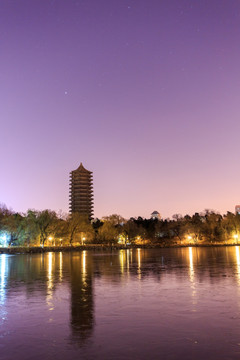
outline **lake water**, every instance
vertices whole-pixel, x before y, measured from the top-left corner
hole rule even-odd
[[[239,359],[240,353],[240,247],[216,247],[214,248],[189,248],[146,250],[142,249],[102,252],[52,253],[28,255],[0,255],[0,359],[112,359]]]

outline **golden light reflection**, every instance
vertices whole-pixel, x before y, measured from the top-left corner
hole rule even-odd
[[[59,280],[62,281],[62,273],[63,263],[63,259],[62,252],[60,252],[59,255]]]
[[[53,268],[53,254],[54,253],[50,252],[48,254],[48,281],[47,285],[48,287],[48,291],[46,299],[46,301],[49,307],[49,310],[54,310],[54,307],[52,302],[53,296],[53,274],[52,276]]]
[[[85,250],[83,251],[82,252],[82,279],[84,285],[86,282],[86,250]]]
[[[237,277],[238,283],[240,286],[240,253],[239,246],[235,246],[236,257],[237,273]]]
[[[137,251],[138,268],[138,278],[141,279],[141,248],[138,248]]]
[[[189,249],[189,271],[190,281],[193,282],[194,278],[194,273],[193,260],[193,256],[192,247],[187,248]]]
[[[130,252],[128,248],[127,250],[127,274],[129,275],[130,260]]]
[[[197,301],[196,296],[196,289],[194,268],[193,257],[193,248],[191,247],[189,247],[189,275],[191,284],[193,304],[196,305]],[[194,311],[196,311],[195,307],[193,310]]]
[[[84,275],[86,272],[86,253],[85,249],[82,253],[82,268]]]
[[[52,288],[52,264],[53,258],[52,260],[53,255],[50,251],[48,254],[48,288]]]
[[[120,250],[119,253],[120,267],[122,275],[124,272],[124,250]]]

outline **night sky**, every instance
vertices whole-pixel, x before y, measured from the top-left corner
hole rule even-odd
[[[69,172],[77,168],[81,163],[94,174],[95,217],[118,213],[125,217],[138,216],[149,217],[152,210],[157,210],[166,218],[176,213],[189,214],[209,208],[221,212],[234,211],[234,205],[240,202],[240,0],[158,0],[0,0],[0,86],[1,158],[0,201],[16,211],[25,211],[30,208],[68,211]]]

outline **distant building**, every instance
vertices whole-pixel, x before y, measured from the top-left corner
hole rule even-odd
[[[235,212],[236,214],[240,214],[240,205],[236,205],[235,208]]]
[[[161,218],[161,216],[159,212],[157,211],[153,211],[151,215],[151,219],[155,219],[153,220],[157,219],[160,220]]]
[[[83,167],[82,162],[79,167],[75,170],[70,172],[70,199],[69,201],[70,213],[76,212],[81,214],[86,215],[90,218],[94,217],[93,216],[93,193],[92,176],[92,172],[88,170]]]

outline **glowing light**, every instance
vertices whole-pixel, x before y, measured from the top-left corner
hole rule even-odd
[[[233,235],[234,239],[238,239],[238,235],[236,234]]]
[[[189,239],[187,240],[192,240],[192,236],[189,235],[187,238]]]
[[[141,250],[139,247],[137,250],[138,267],[138,278],[141,279]]]
[[[192,303],[194,306],[194,311],[196,310],[195,307],[196,303],[197,305],[196,290],[196,285],[194,279],[194,273],[193,256],[193,251],[192,247],[189,247],[189,275],[191,284],[192,294]],[[195,251],[195,256],[196,254],[196,249],[194,249]]]
[[[141,236],[137,236],[136,241],[137,244],[141,244],[142,243],[142,239]]]
[[[239,246],[236,246],[235,249],[236,253],[236,257],[237,271],[238,284],[240,284],[240,259]]]
[[[189,247],[189,273],[191,282],[193,282],[194,278],[194,271],[193,262],[193,258],[192,247]]]
[[[2,233],[0,236],[0,241],[1,245],[0,246],[5,247],[8,245],[8,237],[6,233]]]
[[[127,272],[129,275],[129,259],[130,253],[129,249],[127,249]]]
[[[62,252],[60,252],[59,255],[59,278],[61,282],[62,280],[62,269],[63,263]]]
[[[82,280],[84,285],[86,285],[86,253],[85,249],[82,253]]]
[[[86,271],[86,251],[84,250],[82,254],[82,266],[83,272],[85,275]]]
[[[48,293],[46,299],[46,301],[49,307],[49,310],[54,310],[54,306],[52,302],[53,295],[53,289],[52,291],[53,285],[52,271],[53,267],[53,254],[54,253],[50,252],[48,254]]]
[[[52,259],[53,255],[50,251],[48,254],[48,282],[49,280],[48,287],[51,288],[52,288]]]
[[[121,272],[123,275],[124,271],[124,250],[120,250],[119,255],[120,262],[121,268]]]

